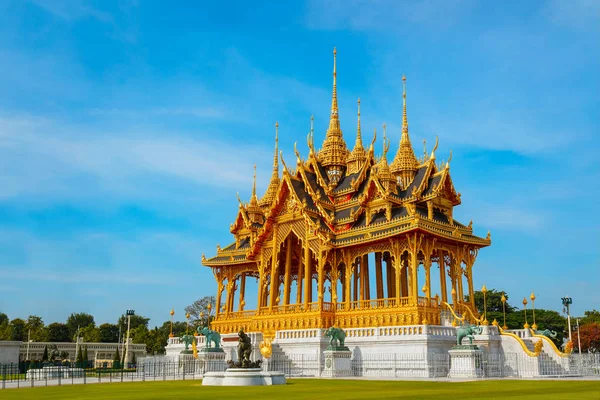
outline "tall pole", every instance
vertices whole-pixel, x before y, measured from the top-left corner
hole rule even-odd
[[[172,310],[170,312],[171,319],[170,324],[170,332],[169,336],[170,338],[174,337],[173,332],[173,317],[175,313],[173,307]]]
[[[579,327],[579,318],[577,318],[576,323],[577,321],[577,325],[578,341],[578,345],[579,353],[580,355],[582,351],[581,350],[580,332]]]
[[[570,306],[572,303],[572,298],[566,296],[562,298],[561,299],[563,304],[566,308],[568,320],[569,340],[571,343],[572,339],[571,323],[570,316]]]
[[[27,345],[26,356],[26,361],[29,360],[29,354],[30,338],[30,330],[29,328],[28,333]]]
[[[534,302],[536,298],[534,294],[534,292],[532,292],[530,296],[530,298],[532,301],[532,308],[533,320],[533,324],[531,328],[535,331],[537,330],[537,325],[535,319],[535,309]]]
[[[524,310],[525,320],[524,329],[529,329],[530,327],[527,321],[527,310],[526,306],[527,304],[527,300],[525,297],[523,300]]]
[[[506,317],[505,304],[507,300],[505,296],[504,291],[501,298],[501,299],[503,310],[503,315],[504,321],[502,329],[505,330],[509,329],[508,328],[506,324]]]
[[[127,310],[127,335],[125,347],[125,354],[124,363],[127,363],[128,361],[128,351],[129,344],[130,324],[130,318],[133,314],[134,316],[134,310]]]
[[[486,285],[483,285],[481,292],[483,293],[484,299],[484,319],[482,323],[484,325],[488,325],[487,314],[487,303],[486,298],[487,290]]]

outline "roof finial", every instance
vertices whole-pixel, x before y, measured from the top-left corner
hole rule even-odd
[[[273,171],[273,177],[278,177],[279,168],[278,163],[278,127],[279,125],[277,121],[275,125],[276,129],[275,148],[274,154]]]
[[[333,75],[333,85],[332,100],[331,117],[337,119],[338,115],[337,91],[336,76],[337,75],[336,70],[336,49],[334,46],[333,54],[334,58]]]
[[[356,146],[358,147],[362,147],[361,127],[360,115],[360,98],[358,98],[358,108],[357,127],[357,131]]]
[[[387,137],[386,132],[386,128],[387,126],[384,122],[383,127],[383,158],[386,159],[387,157],[387,152],[389,149],[389,140]]]
[[[423,161],[425,162],[427,159],[426,142],[426,139],[423,139]]]
[[[253,184],[252,195],[252,199],[256,198],[256,164],[254,164],[254,171]]]
[[[407,120],[406,101],[406,78],[404,74],[402,78],[403,82],[403,106],[402,127],[402,133],[404,136],[404,133],[408,134],[408,124]]]

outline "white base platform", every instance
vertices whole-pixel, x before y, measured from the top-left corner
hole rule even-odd
[[[325,358],[325,367],[321,375],[323,377],[347,377],[352,376],[352,371],[351,362],[352,352],[349,350],[327,350],[324,352]]]
[[[484,376],[482,357],[482,351],[477,349],[453,349],[449,351],[451,361],[450,359],[451,366],[448,375],[449,378],[480,378]]]
[[[253,386],[276,385],[286,385],[286,380],[284,372],[265,372],[258,368],[231,368],[223,372],[209,372],[205,373],[202,382],[202,386]]]

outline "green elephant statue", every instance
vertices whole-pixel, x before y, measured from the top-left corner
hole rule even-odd
[[[331,327],[326,330],[325,335],[326,337],[330,337],[329,344],[330,347],[345,347],[345,339],[346,335],[344,331],[340,328]]]
[[[198,327],[197,332],[202,335],[206,337],[205,347],[210,349],[211,345],[211,341],[214,345],[214,348],[220,348],[220,344],[221,338],[219,333],[215,331],[211,330],[207,327]]]
[[[462,345],[462,341],[465,337],[469,339],[469,344],[473,345],[473,334],[482,334],[482,327],[473,325],[465,325],[457,328],[457,344],[458,346]]]

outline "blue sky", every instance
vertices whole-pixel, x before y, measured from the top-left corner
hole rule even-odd
[[[128,308],[152,318],[151,325],[167,320],[172,306],[180,318],[184,307],[199,297],[216,293],[211,270],[200,266],[201,254],[214,255],[217,245],[232,242],[229,227],[237,212],[236,192],[248,200],[251,191],[253,163],[257,163],[258,189],[262,195],[270,178],[275,120],[279,121],[280,147],[291,163],[295,140],[304,155],[311,114],[315,114],[315,142],[320,145],[327,127],[331,90],[332,47],[337,46],[340,118],[346,141],[352,146],[356,129],[356,99],[360,96],[363,133],[387,123],[394,153],[400,136],[402,73],[407,74],[410,135],[417,154],[421,154],[423,138],[430,148],[439,135],[438,159],[445,159],[452,149],[451,174],[464,203],[455,210],[455,217],[466,224],[473,218],[475,232],[483,237],[491,229],[493,244],[480,252],[475,268],[475,285],[506,290],[515,306],[534,289],[539,307],[560,309],[560,296],[572,295],[574,313],[600,306],[600,237],[598,205],[600,102],[600,3],[594,0],[509,2],[443,1],[401,1],[252,2],[168,3],[161,1],[0,1],[0,309],[12,318],[38,314],[48,323],[63,320],[72,312],[92,312],[98,322],[112,322]]]

